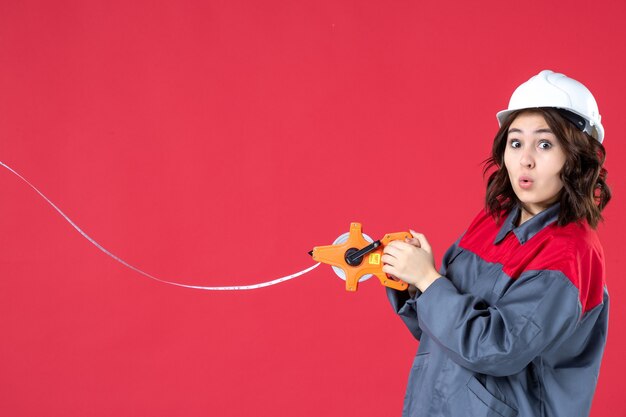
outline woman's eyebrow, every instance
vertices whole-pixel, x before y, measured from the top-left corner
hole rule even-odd
[[[548,133],[552,134],[553,133],[551,129],[549,128],[542,128],[534,131],[533,133]],[[523,133],[523,131],[521,129],[517,128],[510,128],[508,131],[509,135],[511,133]]]

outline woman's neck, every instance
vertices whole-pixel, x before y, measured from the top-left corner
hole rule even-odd
[[[518,227],[522,225],[524,223],[529,220],[537,214],[529,211],[522,206],[521,208],[520,215],[517,221],[517,225]]]

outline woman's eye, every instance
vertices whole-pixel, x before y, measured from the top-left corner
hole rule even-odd
[[[516,139],[511,139],[510,142],[510,146],[513,148],[519,148],[521,145],[520,141]]]
[[[552,145],[550,142],[546,141],[541,141],[538,146],[541,149],[549,149],[553,146]]]

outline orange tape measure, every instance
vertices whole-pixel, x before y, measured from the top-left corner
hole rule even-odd
[[[413,237],[410,232],[387,233],[382,239],[375,241],[367,240],[362,233],[362,227],[360,223],[353,222],[350,226],[350,232],[345,241],[340,237],[334,244],[325,246],[317,246],[309,253],[314,260],[337,268],[345,274],[346,290],[353,292],[358,290],[358,282],[368,278],[368,274],[376,276],[380,281],[382,285],[402,291],[408,287],[407,283],[387,274],[382,271],[383,264],[381,259],[384,247],[394,240],[402,240]],[[337,274],[343,279],[344,277],[336,270]]]

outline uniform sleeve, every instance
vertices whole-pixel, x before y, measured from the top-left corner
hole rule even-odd
[[[419,326],[419,321],[417,317],[417,312],[415,308],[415,300],[420,296],[421,292],[418,290],[414,298],[410,298],[408,290],[400,291],[386,287],[386,289],[388,298],[394,310],[400,317],[411,333],[417,340],[420,340],[422,332]]]
[[[413,302],[420,329],[446,350],[455,362],[475,372],[497,376],[504,376],[518,373],[543,351],[562,342],[574,332],[581,316],[581,307],[578,290],[562,272],[549,270],[525,272],[511,284],[506,293],[493,305],[488,305],[477,296],[461,293],[446,276],[439,278]]]
[[[416,307],[416,301],[422,294],[418,289],[415,297],[410,297],[408,290],[402,291],[395,290],[390,288],[386,288],[387,295],[394,311],[398,314],[414,337],[418,340],[420,340],[422,332],[419,323]],[[456,255],[458,252],[458,247],[459,239],[455,244],[451,246],[445,254],[442,261],[442,267],[440,272],[444,274],[449,263]]]

